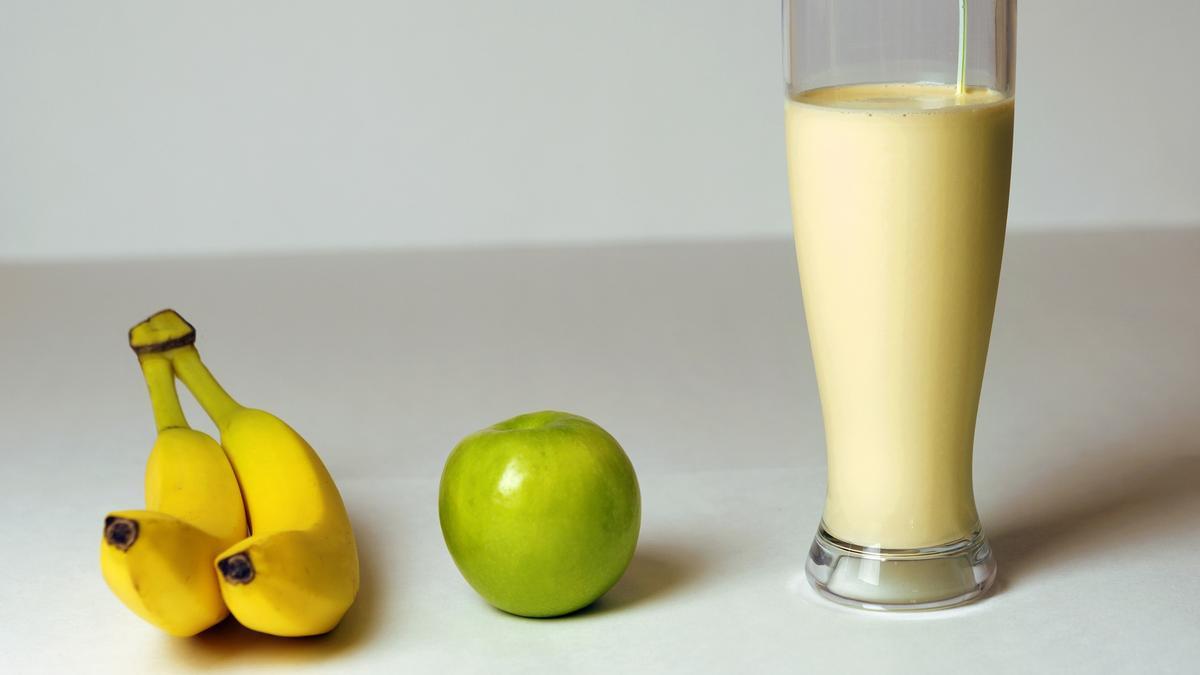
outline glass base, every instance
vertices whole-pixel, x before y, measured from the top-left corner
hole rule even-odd
[[[820,595],[839,604],[865,609],[883,611],[905,611],[949,608],[968,603],[982,596],[992,584],[997,570],[990,548],[981,530],[971,536],[938,546],[913,549],[886,549],[863,547],[838,540],[828,533],[822,524],[813,542],[806,565],[806,575],[809,582]]]

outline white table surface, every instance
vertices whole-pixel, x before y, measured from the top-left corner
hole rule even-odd
[[[0,585],[0,670],[7,673],[262,672],[872,672],[1200,672],[1200,230],[1155,232],[1015,235],[1010,239],[978,430],[976,480],[979,505],[1000,566],[997,590],[975,606],[939,613],[887,617],[837,608],[818,600],[803,582],[802,565],[823,499],[824,462],[819,410],[790,243],[784,240],[703,244],[384,253],[229,259],[0,266],[0,437],[4,583]],[[363,558],[363,594],[340,628],[322,639],[288,640],[259,636],[229,622],[195,639],[167,638],[126,610],[106,589],[96,564],[102,517],[110,509],[141,506],[141,470],[154,436],[146,396],[124,333],[130,324],[167,305],[195,322],[205,359],[236,397],[291,421],[323,455],[351,508]],[[640,474],[645,514],[638,552],[625,578],[594,608],[560,620],[524,620],[488,608],[461,579],[442,543],[436,513],[436,485],[444,457],[461,436],[515,413],[555,407],[592,417],[620,439]],[[212,429],[189,400],[193,423]]]

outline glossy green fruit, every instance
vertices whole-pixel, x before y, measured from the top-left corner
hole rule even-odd
[[[591,420],[565,413],[548,411],[522,415],[467,436],[451,453],[443,470],[439,498],[439,513],[444,538],[455,563],[470,585],[492,605],[511,614],[533,617],[557,616],[578,610],[594,602],[619,580],[634,554],[640,526],[640,494],[633,466],[616,440]]]

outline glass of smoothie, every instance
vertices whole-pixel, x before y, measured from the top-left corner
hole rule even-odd
[[[822,596],[843,604],[876,610],[944,608],[968,602],[987,592],[996,570],[976,509],[972,483],[973,439],[999,278],[1008,207],[1013,130],[1015,0],[935,0],[784,0],[787,157],[797,259],[825,429],[828,475],[825,509],[806,564],[807,579]]]

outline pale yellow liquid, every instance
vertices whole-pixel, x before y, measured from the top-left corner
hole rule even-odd
[[[998,284],[1008,204],[1014,107],[1012,99],[987,89],[973,89],[957,97],[953,86],[917,84],[849,85],[816,90],[788,101],[786,110],[788,154],[795,237],[805,307],[822,406],[828,454],[828,493],[822,522],[834,537],[863,546],[906,548],[935,546],[968,536],[979,527],[972,488],[971,459],[976,417]]]

